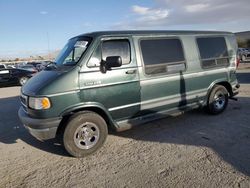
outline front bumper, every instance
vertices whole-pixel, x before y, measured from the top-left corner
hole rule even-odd
[[[20,119],[24,126],[30,133],[33,136],[39,140],[46,140],[50,139],[55,138],[57,130],[62,118],[57,117],[59,118],[41,119],[36,119],[29,117],[23,109],[22,107],[21,107],[18,112],[19,119]]]

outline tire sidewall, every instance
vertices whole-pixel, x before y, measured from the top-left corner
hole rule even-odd
[[[223,86],[219,85],[216,85],[212,90],[209,96],[208,101],[207,108],[208,106],[208,112],[212,114],[218,114],[224,111],[226,108],[228,104],[228,93],[227,89]],[[217,92],[218,92],[220,91],[224,94],[225,98],[225,103],[223,107],[224,108],[218,109],[217,110],[214,106],[214,97]]]
[[[63,141],[65,149],[73,156],[76,157],[83,157],[93,153],[99,149],[104,143],[106,139],[108,132],[107,125],[104,119],[99,115],[93,112],[85,111],[86,112],[81,112],[74,115],[70,118],[64,132],[63,137]],[[89,149],[81,149],[77,147],[74,141],[74,134],[77,128],[85,122],[91,122],[97,125],[98,129],[99,127],[100,134],[98,142],[91,148]]]

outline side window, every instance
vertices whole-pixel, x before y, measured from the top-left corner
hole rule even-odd
[[[219,67],[225,67],[229,66],[229,57],[227,48],[226,43],[224,37],[208,37],[206,38],[197,38],[197,43],[199,50],[201,60],[202,68],[206,69],[210,68]]]
[[[130,62],[131,57],[130,52],[130,48],[129,41],[127,40],[111,40],[109,41],[104,41],[102,44],[102,60],[106,61],[106,57],[111,56],[121,56],[122,60],[122,64],[129,64]]]
[[[109,40],[102,42],[102,44],[98,46],[90,59],[88,63],[88,67],[99,67],[101,61],[105,61],[108,56],[120,56],[122,59],[122,64],[129,64],[131,60],[130,45],[128,40]]]
[[[174,73],[182,71],[184,71],[186,67],[185,65],[185,61],[183,49],[181,43],[182,42],[178,39],[143,39],[140,43],[142,55],[145,67],[145,73],[149,75],[167,73]]]

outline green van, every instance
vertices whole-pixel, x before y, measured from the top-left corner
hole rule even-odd
[[[21,89],[21,106],[19,110],[19,117],[24,125],[33,136],[40,140],[52,139],[59,135],[62,136],[65,149],[72,155],[76,157],[82,157],[94,152],[103,145],[108,133],[108,128],[112,128],[118,131],[126,130],[133,126],[157,119],[175,113],[200,107],[205,107],[210,114],[219,114],[227,107],[228,99],[233,99],[238,92],[239,85],[236,76],[236,69],[238,64],[236,40],[234,34],[227,32],[185,31],[105,31],[83,34],[70,39],[56,59],[54,63],[28,81]]]

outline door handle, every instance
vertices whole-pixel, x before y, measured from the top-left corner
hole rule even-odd
[[[130,70],[126,71],[126,74],[135,74],[136,73],[136,69],[132,70]]]

